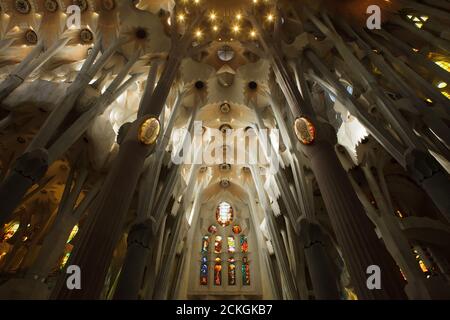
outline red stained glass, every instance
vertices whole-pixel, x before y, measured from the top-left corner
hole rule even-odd
[[[232,228],[233,233],[235,234],[239,234],[242,230],[240,226],[238,225],[234,225]]]

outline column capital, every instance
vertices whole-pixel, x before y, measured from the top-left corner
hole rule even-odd
[[[303,219],[300,223],[300,239],[302,240],[304,248],[306,249],[316,244],[324,244],[324,235],[319,224],[316,223],[307,219]]]
[[[153,237],[152,234],[152,223],[150,220],[146,220],[146,221],[135,224],[132,226],[128,234],[127,241],[128,247],[134,245],[138,245],[148,249],[150,249],[151,241]]]
[[[33,184],[40,180],[45,174],[48,168],[48,155],[47,150],[43,149],[37,149],[25,153],[17,159],[15,164],[14,171],[26,178],[30,180]]]
[[[405,155],[406,161],[406,168],[415,180],[420,183],[425,180],[430,178],[436,173],[441,171],[439,164],[435,158],[429,153],[415,149],[410,151]]]

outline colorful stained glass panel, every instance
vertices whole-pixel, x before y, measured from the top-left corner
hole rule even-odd
[[[228,226],[232,221],[233,219],[233,209],[229,203],[225,202],[221,202],[217,208],[216,211],[216,219],[219,224],[224,227]]]
[[[242,282],[244,286],[246,286],[250,285],[250,269],[248,259],[247,257],[243,257],[242,264]]]
[[[247,236],[243,235],[241,235],[240,238],[240,242],[241,252],[246,253],[248,252],[248,243]]]
[[[212,225],[208,228],[208,232],[212,233],[210,234],[215,234],[217,231],[217,227],[214,225]]]
[[[232,228],[233,233],[235,234],[239,234],[242,230],[240,226],[238,225],[234,225]]]
[[[201,252],[203,253],[207,253],[209,248],[209,238],[208,236],[204,236],[202,239],[202,247]]]
[[[214,249],[215,247],[214,252],[217,253],[221,253],[222,249],[222,237],[220,236],[216,236],[215,238]]]
[[[200,276],[200,284],[203,285],[207,285],[208,283],[208,268],[207,259],[204,255],[201,259]]]
[[[235,285],[236,283],[236,266],[235,261],[237,261],[233,258],[229,258],[228,261],[228,285]]]
[[[217,286],[221,286],[222,282],[222,269],[221,260],[220,258],[216,258],[215,260],[214,271],[214,284]]]
[[[227,237],[228,253],[234,253],[236,250],[236,245],[234,236],[229,236]]]

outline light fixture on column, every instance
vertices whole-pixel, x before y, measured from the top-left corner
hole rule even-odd
[[[314,125],[311,121],[304,117],[300,117],[295,120],[294,126],[294,130],[297,138],[301,143],[305,145],[309,145],[313,143],[315,141],[316,135],[316,129]]]
[[[158,119],[154,117],[150,117],[144,121],[141,125],[139,129],[138,136],[139,141],[144,144],[147,145],[151,145],[155,143],[159,137],[161,128],[160,123]]]

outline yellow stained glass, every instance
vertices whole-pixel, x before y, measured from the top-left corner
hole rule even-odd
[[[75,225],[71,232],[67,241],[67,243],[70,243],[76,235],[77,234],[79,230],[78,225]]]
[[[425,264],[422,260],[419,260],[419,265],[422,271],[423,272],[425,273],[429,271]]]
[[[64,268],[64,267],[67,263],[70,257],[71,253],[72,252],[67,252],[64,256],[61,262],[60,267],[61,269]]]
[[[4,226],[3,237],[2,241],[3,240],[7,240],[13,237],[14,235],[17,231],[20,225],[21,224],[17,221],[12,221]]]

